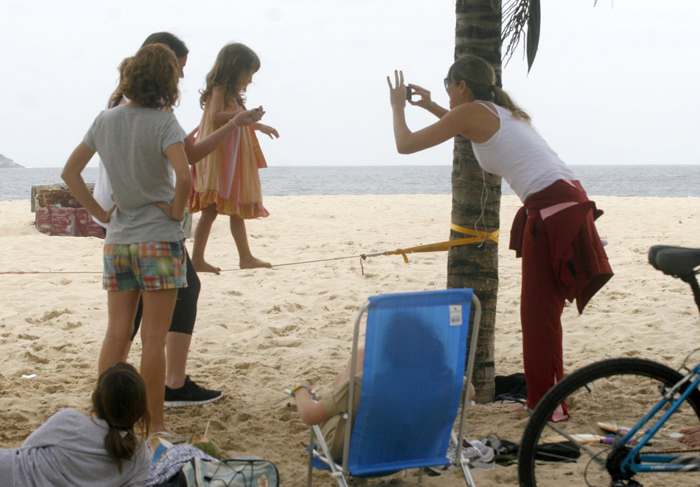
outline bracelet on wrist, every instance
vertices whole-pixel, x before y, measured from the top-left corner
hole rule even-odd
[[[309,392],[310,396],[314,399],[316,399],[316,394],[314,390],[308,385],[303,383],[298,383],[296,384],[290,388],[290,395],[295,398],[295,393],[300,389],[305,389]]]

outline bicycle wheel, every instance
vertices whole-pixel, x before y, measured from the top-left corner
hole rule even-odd
[[[595,487],[611,487],[612,476],[609,469],[614,472],[621,453],[611,454],[613,446],[600,441],[607,433],[601,426],[614,430],[632,427],[661,399],[663,392],[683,378],[680,373],[664,365],[644,359],[622,358],[601,361],[582,368],[566,377],[545,395],[534,411],[523,433],[518,458],[518,473],[521,487],[576,485]],[[641,452],[677,450],[689,451],[674,435],[683,427],[700,427],[700,391],[695,390]],[[672,473],[638,473],[630,482],[628,478],[618,485],[635,485],[637,481],[645,487],[680,485],[700,485],[700,472]],[[549,418],[562,401],[566,401],[570,416],[566,422],[550,423]]]

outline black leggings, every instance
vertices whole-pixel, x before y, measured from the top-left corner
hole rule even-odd
[[[192,335],[197,313],[197,307],[201,284],[187,252],[185,251],[187,272],[187,281],[188,287],[179,289],[169,332],[177,332]],[[139,330],[142,316],[142,301],[140,299],[134,323],[134,330],[131,338],[132,342]]]

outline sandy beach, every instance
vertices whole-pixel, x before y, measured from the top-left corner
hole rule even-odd
[[[225,269],[220,276],[201,274],[202,288],[188,372],[198,383],[225,391],[225,398],[211,405],[166,410],[166,424],[177,433],[203,432],[207,421],[211,421],[210,433],[228,457],[251,453],[273,460],[279,468],[283,486],[305,486],[307,430],[283,389],[303,377],[319,385],[328,384],[349,358],[352,321],[356,310],[370,294],[441,289],[446,286],[447,252],[412,254],[407,265],[400,256],[380,256],[361,262],[358,255],[448,240],[451,195],[391,196],[342,196],[268,197],[264,202],[272,216],[248,223],[249,242],[256,256],[279,266],[272,269],[238,270],[238,257],[224,217],[216,221],[207,251],[208,261]],[[106,295],[101,286],[102,241],[94,238],[50,237],[35,231],[29,200],[0,202],[0,272],[18,272],[0,275],[0,357],[0,447],[15,447],[52,414],[67,406],[89,412],[89,398],[96,376],[97,358],[106,325]],[[567,371],[606,357],[639,356],[678,366],[694,344],[700,343],[700,321],[688,286],[653,269],[646,261],[649,246],[661,243],[700,248],[700,198],[636,198],[592,197],[606,213],[598,222],[599,234],[608,241],[607,252],[616,275],[594,299],[581,317],[571,305],[564,310],[564,358]],[[519,314],[520,262],[507,247],[510,223],[519,203],[515,196],[502,197],[500,260],[500,285],[496,331],[496,374],[506,375],[522,371]],[[491,433],[518,443],[527,418],[510,404],[475,405],[468,413],[469,437],[479,439]],[[516,466],[473,472],[478,486],[517,485]],[[424,477],[424,486],[462,486],[461,474],[452,470],[439,477]],[[413,485],[415,473],[402,473],[369,485]],[[316,473],[315,485],[335,485],[329,475]],[[131,362],[138,364],[139,343],[132,349]],[[290,265],[279,265],[333,258],[338,260]]]

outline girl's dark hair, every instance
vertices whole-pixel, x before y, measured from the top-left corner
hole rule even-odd
[[[152,44],[164,44],[173,50],[177,58],[183,57],[189,54],[189,50],[184,42],[174,35],[168,32],[158,32],[150,35],[146,38],[141,47]]]
[[[253,50],[241,43],[231,43],[221,49],[212,68],[206,77],[206,88],[200,91],[200,107],[204,107],[215,86],[221,86],[224,90],[226,98],[233,98],[239,105],[243,106],[245,101],[243,94],[246,88],[245,84],[247,80],[242,79],[246,74],[257,72],[261,67],[260,59]]]
[[[463,55],[455,61],[448,71],[448,78],[458,85],[460,81],[464,81],[476,100],[490,101],[511,111],[514,118],[522,120],[530,123],[530,116],[518,106],[510,97],[506,92],[496,85],[496,75],[492,65],[482,58],[474,55]]]
[[[163,44],[169,47],[174,52],[176,57],[179,58],[189,55],[189,51],[184,42],[174,35],[168,32],[158,32],[150,35],[146,38],[141,47],[154,44]],[[110,107],[115,107],[119,105],[124,95],[120,90],[119,86],[110,99]],[[124,71],[127,61],[132,58],[127,58],[122,62],[118,68],[120,79],[123,77]]]
[[[178,84],[179,78],[179,71],[177,59],[174,51],[164,44],[150,44],[143,47],[132,57],[125,59],[120,66],[120,83],[112,98],[112,102],[122,95],[146,107],[159,109],[164,108],[169,109],[177,103],[179,96]]]
[[[95,416],[107,422],[109,430],[105,438],[105,447],[111,459],[121,473],[122,467],[122,461],[132,459],[140,443],[134,431],[136,426],[141,437],[145,439],[148,435],[149,418],[145,383],[134,367],[126,363],[117,363],[106,370],[100,375],[96,388],[92,396],[92,405]]]

